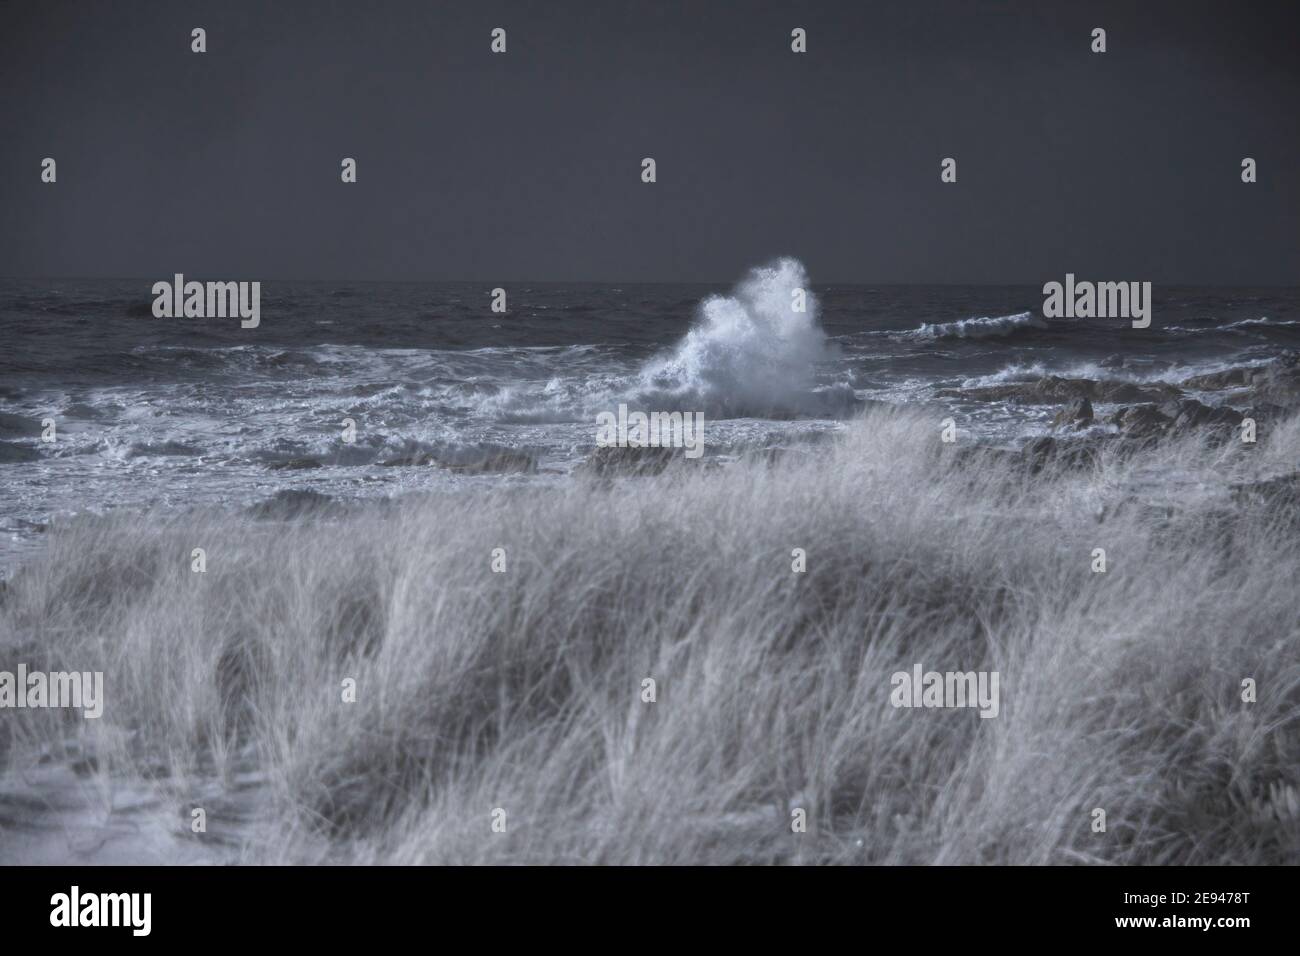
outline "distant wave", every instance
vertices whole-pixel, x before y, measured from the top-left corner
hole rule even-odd
[[[1025,329],[1045,329],[1049,327],[1045,319],[1030,312],[992,317],[975,317],[947,323],[923,324],[917,329],[903,333],[898,337],[917,340],[960,339],[976,339],[1007,336]]]
[[[1164,330],[1168,332],[1198,334],[1209,332],[1221,332],[1260,326],[1277,327],[1292,327],[1300,325],[1300,321],[1289,320],[1275,321],[1267,317],[1240,320],[1221,326],[1212,326],[1197,328],[1182,326],[1166,326]]]
[[[1138,385],[1156,385],[1163,384],[1179,386],[1189,378],[1225,371],[1233,368],[1258,366],[1261,362],[1242,353],[1229,357],[1216,357],[1199,361],[1175,363],[1136,359],[1132,365],[1114,366],[1085,361],[1063,362],[1011,362],[998,370],[987,374],[963,379],[959,386],[964,389],[974,389],[1009,384],[1032,382],[1048,377],[1111,383],[1126,383]]]

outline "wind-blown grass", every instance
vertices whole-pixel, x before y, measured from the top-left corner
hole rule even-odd
[[[676,466],[656,477],[472,490],[286,522],[197,513],[166,520],[111,517],[53,529],[48,548],[14,579],[0,606],[0,666],[104,671],[107,705],[99,722],[49,710],[0,714],[0,755],[12,768],[78,734],[104,776],[147,776],[184,811],[207,784],[253,767],[267,780],[264,812],[275,824],[238,853],[267,861],[698,863],[1280,863],[1300,860],[1300,522],[1286,501],[1231,500],[1227,482],[1296,469],[1300,424],[1284,423],[1251,449],[1188,437],[1083,470],[1050,467],[1035,476],[1002,458],[941,445],[935,421],[918,413],[874,412],[815,453],[708,468]],[[927,670],[1000,672],[1000,715],[982,720],[974,709],[894,709],[889,676],[919,663]],[[791,833],[791,809],[807,810],[809,833]],[[189,570],[194,547],[206,549],[207,573]],[[792,572],[792,548],[807,550],[807,573]],[[641,702],[642,679],[656,680],[658,702]],[[1106,549],[1108,571],[1092,573],[1093,548]],[[493,574],[491,549],[506,549],[506,572]],[[1256,680],[1258,701],[1242,702],[1242,679]],[[493,809],[506,810],[506,833],[491,832]],[[342,702],[343,679],[356,679],[356,703]],[[1106,810],[1106,832],[1092,832],[1093,808]],[[194,839],[178,813],[177,840]]]

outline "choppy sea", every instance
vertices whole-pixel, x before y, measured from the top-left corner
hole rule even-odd
[[[258,328],[242,329],[237,318],[154,318],[152,280],[0,280],[0,566],[9,570],[52,519],[107,509],[250,504],[284,489],[311,490],[341,498],[391,496],[418,489],[498,482],[562,481],[595,445],[596,415],[625,403],[631,410],[704,412],[708,455],[725,456],[837,429],[868,401],[927,402],[946,408],[983,440],[1007,444],[1046,432],[1055,409],[964,395],[972,389],[1055,374],[1098,380],[1179,383],[1196,374],[1262,361],[1300,347],[1300,289],[1154,288],[1151,327],[1137,330],[1125,319],[1043,319],[1041,287],[820,285],[807,279],[797,261],[785,260],[756,271],[736,286],[510,283],[503,312],[493,312],[490,284],[263,281]],[[528,467],[491,468],[491,461],[528,462]],[[808,292],[802,312],[793,305],[800,288]]]

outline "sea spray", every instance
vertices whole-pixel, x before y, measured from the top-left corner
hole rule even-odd
[[[695,325],[670,353],[651,361],[641,370],[641,385],[646,393],[671,397],[676,405],[698,404],[718,414],[736,417],[812,413],[825,403],[814,391],[816,363],[835,357],[818,320],[818,302],[809,290],[805,267],[793,258],[784,258],[754,270],[728,295],[714,295],[702,301]]]

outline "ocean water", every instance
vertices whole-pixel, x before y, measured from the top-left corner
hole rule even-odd
[[[1122,319],[1043,320],[1041,287],[840,286],[811,283],[789,259],[756,271],[738,285],[509,284],[507,313],[492,313],[489,283],[262,282],[261,326],[242,330],[238,319],[154,318],[152,280],[3,280],[0,285],[0,558],[7,574],[51,521],[86,512],[212,505],[243,507],[286,489],[310,490],[342,498],[368,498],[486,483],[564,481],[595,445],[595,416],[624,402],[633,410],[704,412],[708,455],[727,457],[836,430],[868,401],[933,403],[983,441],[1010,444],[1045,432],[1056,408],[990,401],[965,392],[978,387],[1054,375],[1176,384],[1195,374],[1266,360],[1300,345],[1300,290],[1155,288],[1151,328],[1139,331]],[[806,286],[813,294],[805,313],[791,310],[792,291]],[[40,440],[45,419],[56,421],[56,441]],[[355,442],[342,440],[346,419],[356,422]],[[533,463],[523,470],[493,466],[503,460]],[[390,464],[416,455],[423,465]]]

